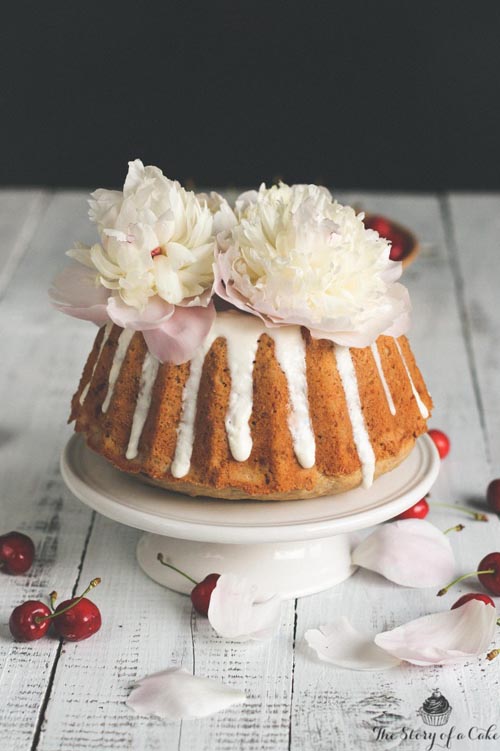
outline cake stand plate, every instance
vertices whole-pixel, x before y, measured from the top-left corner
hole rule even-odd
[[[309,500],[277,502],[219,500],[210,498],[193,498],[145,484],[132,476],[117,470],[103,458],[89,450],[81,436],[75,435],[68,441],[61,458],[61,472],[66,485],[82,502],[111,519],[146,532],[138,542],[137,557],[143,571],[160,584],[183,593],[189,593],[192,586],[188,580],[165,567],[157,560],[158,552],[163,553],[165,559],[197,580],[201,580],[209,573],[231,573],[247,577],[256,583],[261,591],[277,593],[286,598],[303,596],[324,590],[344,580],[353,573],[350,557],[352,533],[386,521],[411,506],[428,492],[437,477],[440,460],[432,440],[426,435],[420,437],[411,453],[399,467],[377,479],[370,489],[358,488],[342,494]]]

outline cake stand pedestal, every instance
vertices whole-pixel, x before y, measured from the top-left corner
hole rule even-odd
[[[411,453],[399,467],[377,479],[370,489],[358,488],[342,494],[309,500],[284,502],[234,501],[189,497],[148,485],[113,468],[106,460],[89,450],[81,436],[75,435],[69,441],[61,456],[61,472],[66,485],[82,502],[111,519],[146,532],[139,541],[137,549],[138,562],[145,573],[159,583],[179,592],[188,594],[193,586],[184,577],[161,565],[156,556],[161,552],[166,560],[199,581],[210,573],[232,573],[252,579],[262,592],[278,593],[284,598],[294,598],[322,591],[348,578],[354,570],[349,557],[354,533],[390,519],[412,505],[429,491],[439,472],[439,458],[434,444],[427,435],[420,437]]]

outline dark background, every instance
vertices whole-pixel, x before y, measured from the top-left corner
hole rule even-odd
[[[469,2],[384,0],[331,2],[165,2],[161,3],[67,2],[24,3],[17,0],[4,10],[0,56],[2,114],[0,128],[3,167],[0,180],[4,185],[121,186],[129,159],[138,157],[162,167],[166,174],[192,185],[245,186],[280,177],[290,182],[315,181],[333,186],[388,189],[500,189],[500,2]]]

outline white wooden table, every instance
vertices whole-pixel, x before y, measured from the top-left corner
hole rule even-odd
[[[403,725],[416,732],[425,728],[415,713],[434,687],[438,687],[454,708],[449,725],[459,732],[500,723],[500,658],[490,664],[483,659],[450,668],[400,668],[384,673],[357,673],[314,662],[303,644],[304,631],[345,613],[356,626],[380,631],[420,615],[448,607],[459,592],[438,601],[433,590],[408,590],[363,571],[325,593],[284,604],[281,632],[265,644],[229,644],[216,637],[205,620],[192,612],[189,599],[164,589],[146,578],[136,565],[134,550],[139,533],[96,515],[70,495],[62,483],[58,468],[60,451],[72,432],[66,424],[70,400],[96,330],[90,325],[53,312],[47,302],[47,287],[74,239],[91,241],[95,234],[87,219],[86,192],[0,191],[0,308],[1,388],[0,457],[1,531],[22,530],[33,537],[39,554],[28,576],[0,576],[1,600],[0,748],[4,751],[105,751],[113,749],[215,751],[271,749],[428,749],[429,739],[376,737],[375,727],[398,732]],[[452,503],[482,501],[488,481],[500,473],[500,354],[499,339],[500,243],[500,195],[410,195],[350,194],[338,197],[388,215],[414,229],[424,245],[421,255],[405,274],[414,308],[411,342],[436,404],[431,425],[445,429],[454,443],[431,497]],[[204,720],[172,723],[135,716],[123,703],[135,679],[175,664],[244,689],[248,703]],[[12,642],[7,625],[11,609],[25,599],[43,597],[54,588],[64,597],[81,590],[96,575],[104,579],[93,595],[103,614],[103,629],[85,642],[61,644],[50,637],[28,645]],[[428,517],[443,529],[462,520],[467,529],[453,539],[460,571],[473,570],[483,555],[500,547],[500,524],[495,517],[486,525],[437,509]],[[463,750],[500,748],[500,741],[452,739],[450,747]]]

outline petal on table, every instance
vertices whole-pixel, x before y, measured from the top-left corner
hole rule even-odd
[[[221,683],[205,678],[192,675],[181,668],[171,668],[142,679],[133,689],[126,702],[138,715],[155,716],[172,720],[191,718],[204,717],[244,702],[246,698],[244,693]]]
[[[354,670],[371,671],[390,669],[399,664],[399,660],[386,652],[375,644],[373,635],[365,634],[356,630],[346,617],[342,617],[331,623],[316,629],[308,630],[305,634],[305,639],[307,643],[316,653],[319,659],[341,667]]]
[[[445,664],[459,662],[486,652],[495,634],[497,614],[495,608],[480,601],[472,600],[455,609],[424,616],[391,630],[378,634],[375,638],[375,644],[393,656],[416,665]]]
[[[276,596],[269,596],[265,598],[258,596],[257,587],[246,579],[242,579],[232,574],[221,574],[211,595],[208,613],[208,618],[215,631],[222,637],[236,641],[263,640],[270,638],[276,630],[280,622],[281,600]]]
[[[455,570],[455,561],[452,548],[448,537],[430,522],[418,519],[407,519],[381,525],[358,545],[353,552],[352,557],[353,563],[376,572],[398,584],[411,587],[426,587],[443,586],[452,578]]]

